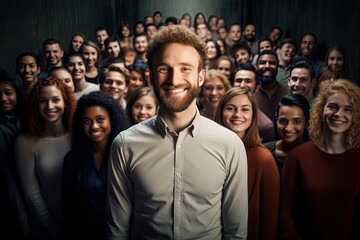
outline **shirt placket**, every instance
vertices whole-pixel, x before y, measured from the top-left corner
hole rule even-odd
[[[177,137],[174,137],[175,147],[174,162],[175,166],[174,179],[175,177],[174,186],[174,239],[178,240],[182,239],[182,230],[183,218],[182,220],[183,212],[183,201],[182,197],[183,193],[183,169],[184,163],[183,144],[183,140],[185,135],[184,133],[180,133]]]

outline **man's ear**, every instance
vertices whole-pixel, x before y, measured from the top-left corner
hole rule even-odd
[[[311,84],[313,88],[316,86],[317,79],[315,77],[314,79],[313,77],[312,82]]]
[[[202,86],[204,82],[205,75],[205,71],[203,68],[199,73],[198,79],[199,83],[199,86]]]

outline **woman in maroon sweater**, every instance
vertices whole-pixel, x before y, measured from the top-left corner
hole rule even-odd
[[[360,106],[357,102],[360,97],[360,89],[349,81],[345,80],[337,80],[326,89],[320,92],[313,106],[310,119],[309,133],[312,140],[297,147],[288,153],[283,170],[281,209],[280,215],[283,239],[360,239],[360,163],[359,159],[360,149]]]
[[[248,211],[248,240],[261,239],[271,240],[276,239],[277,233],[278,212],[280,196],[280,180],[277,168],[271,152],[263,146],[261,144],[257,122],[257,108],[250,92],[246,89],[236,88],[232,88],[224,95],[218,106],[216,114],[216,122],[235,132],[242,140],[247,151],[248,173],[248,196],[249,200]]]

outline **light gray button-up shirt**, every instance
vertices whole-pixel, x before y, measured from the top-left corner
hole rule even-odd
[[[203,117],[197,112],[192,124],[178,134],[169,129],[160,115],[134,126],[119,134],[114,141],[111,150],[109,168],[107,205],[106,213],[107,221],[107,239],[246,239],[247,233],[248,204],[247,187],[247,162],[246,153],[243,143],[236,134],[212,121]]]

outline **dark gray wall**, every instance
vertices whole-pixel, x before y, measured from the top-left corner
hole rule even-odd
[[[0,40],[1,52],[0,63],[0,67],[5,69],[11,73],[14,73],[15,63],[16,56],[22,52],[27,51],[35,52],[41,55],[41,45],[43,40],[50,37],[60,40],[65,51],[67,51],[70,39],[73,34],[77,32],[81,32],[90,40],[94,40],[94,29],[99,26],[107,27],[110,31],[115,33],[117,25],[124,17],[124,8],[129,8],[130,1],[106,0],[65,0],[61,1],[55,0],[14,0],[10,1],[0,1],[0,27],[1,31]],[[130,10],[125,13],[131,15]]]
[[[1,29],[0,42],[1,49],[0,67],[13,73],[15,66],[14,62],[17,55],[24,51],[33,51],[40,53],[42,41],[50,36],[59,39],[67,51],[70,36],[76,32],[83,32],[89,40],[94,40],[94,29],[98,26],[105,26],[114,34],[120,21],[126,20],[132,23],[146,15],[150,15],[157,10],[161,11],[165,18],[169,16],[181,17],[183,13],[188,12],[194,17],[197,12],[202,11],[207,17],[213,14],[225,17],[228,23],[239,22],[243,25],[251,21],[257,25],[258,37],[267,36],[272,26],[279,25],[284,29],[286,37],[291,37],[299,42],[302,34],[306,32],[313,32],[319,37],[319,57],[323,59],[327,48],[337,44],[346,48],[350,58],[350,68],[352,80],[359,83],[360,75],[360,18],[358,14],[360,10],[360,1],[354,0],[299,0],[295,1],[281,0],[270,1],[258,0],[168,0],[164,1],[156,0],[78,0],[13,0],[0,2],[0,25]]]

